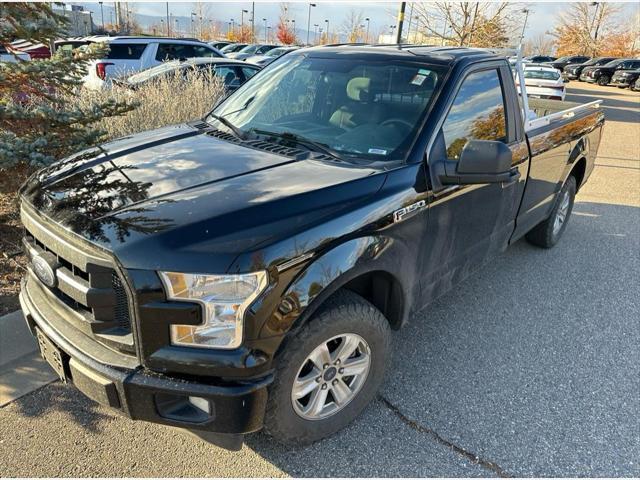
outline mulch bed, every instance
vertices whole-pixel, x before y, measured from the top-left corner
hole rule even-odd
[[[23,232],[20,220],[17,199],[17,192],[32,170],[23,166],[0,171],[0,316],[20,308],[18,298],[20,287],[20,282],[26,264],[26,260],[21,247],[21,239]]]

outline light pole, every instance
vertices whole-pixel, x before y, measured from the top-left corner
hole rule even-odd
[[[178,36],[179,28],[179,22],[178,18],[176,18],[174,19],[175,23],[174,33],[176,36],[176,37]]]
[[[271,34],[270,32],[272,28],[271,26],[267,26],[267,30],[269,33],[267,34],[268,42],[269,42],[272,37],[271,38]]]
[[[166,2],[166,11],[167,31],[167,37],[170,37],[171,35],[170,28],[171,30],[171,19],[169,11],[169,2]]]
[[[522,10],[522,13],[525,13],[525,18],[521,35],[520,40],[520,45],[522,48],[523,41],[527,23],[529,12],[530,14],[530,10],[525,8],[525,9]]]
[[[267,19],[265,18],[263,18],[265,33],[265,43],[268,43],[267,30],[268,32],[267,25]]]
[[[314,45],[317,44],[317,37],[318,29],[319,25],[318,24],[314,24]]]
[[[322,41],[322,37],[323,29],[321,26],[318,30],[318,31],[320,35],[320,42]]]
[[[160,19],[161,25],[161,30],[159,31],[163,32],[164,30],[164,19]],[[155,27],[154,29],[154,36],[155,34]]]
[[[105,30],[104,18],[103,7],[103,2],[101,1],[99,2],[101,14],[101,21],[103,33]]]
[[[316,4],[312,3],[309,3],[308,14],[307,34],[307,45],[309,45],[310,25],[311,9],[312,7],[316,7]]]
[[[248,13],[248,10],[244,9],[242,9],[241,14],[241,35],[243,30],[244,24],[244,13]]]
[[[194,38],[195,36],[195,27],[194,16],[198,15],[197,14],[193,12],[191,12],[191,34]]]
[[[330,33],[329,26],[329,20],[327,19],[325,19],[326,27],[326,33],[327,43],[330,43],[329,37]]]
[[[230,20],[231,24],[231,30],[232,34],[236,35],[235,34],[235,20],[233,18]]]
[[[369,36],[370,18],[368,17],[364,19],[367,23],[366,38],[366,43],[369,43]]]
[[[293,19],[291,20],[293,32],[294,43],[295,43],[296,35],[295,19]]]
[[[397,28],[397,25],[391,25],[389,26],[390,30],[390,35],[392,39],[392,43],[393,41],[394,30]],[[401,43],[399,42],[396,40],[397,43]]]

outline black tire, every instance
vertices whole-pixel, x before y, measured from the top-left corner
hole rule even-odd
[[[539,224],[526,234],[527,241],[534,245],[544,248],[550,248],[556,245],[560,239],[566,227],[570,217],[574,203],[577,186],[575,177],[571,174],[556,197],[554,206],[549,217],[544,221]],[[554,229],[555,222],[562,205],[565,195],[568,195],[569,205],[560,228],[558,230]]]
[[[611,79],[609,76],[605,75],[602,75],[598,78],[597,83],[598,85],[602,86],[606,86],[610,83]]]
[[[292,445],[302,445],[312,443],[335,433],[353,421],[374,398],[384,379],[385,368],[391,353],[391,336],[389,323],[379,310],[360,296],[350,291],[340,290],[327,301],[301,329],[294,334],[277,360],[274,383],[269,387],[269,397],[265,418],[265,431],[281,443]],[[371,360],[370,366],[364,382],[353,398],[343,408],[327,418],[311,420],[304,418],[296,413],[291,396],[294,381],[302,365],[315,348],[333,337],[349,333],[358,335],[368,343]]]

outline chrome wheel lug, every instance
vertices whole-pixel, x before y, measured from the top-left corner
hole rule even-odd
[[[323,389],[321,390],[325,390],[327,389],[327,385],[328,384],[324,383],[321,388]]]
[[[341,362],[340,359],[338,359],[335,361],[335,365],[340,365]]]
[[[344,368],[341,368],[337,371],[341,374],[345,373],[344,372]]]
[[[324,364],[323,367],[323,369],[327,369],[329,366],[329,364]]]
[[[334,385],[334,386],[338,384],[338,380],[336,378],[334,381],[333,379],[332,385]]]
[[[320,383],[322,381],[322,377],[319,376],[314,380],[318,383]]]

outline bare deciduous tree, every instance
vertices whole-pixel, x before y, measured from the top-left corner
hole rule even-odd
[[[552,55],[554,48],[554,38],[547,33],[539,33],[539,34],[530,39],[525,42],[524,47],[524,55]]]
[[[352,8],[347,15],[342,25],[342,30],[346,37],[348,42],[358,42],[360,38],[365,36],[363,29],[363,26],[365,15],[361,10],[356,10]]]
[[[422,2],[414,4],[414,15],[417,30],[422,33],[424,37],[431,39],[439,39],[444,44],[460,46],[491,47],[500,47],[505,46],[513,35],[519,23],[514,5],[507,2],[494,3],[488,2]]]

